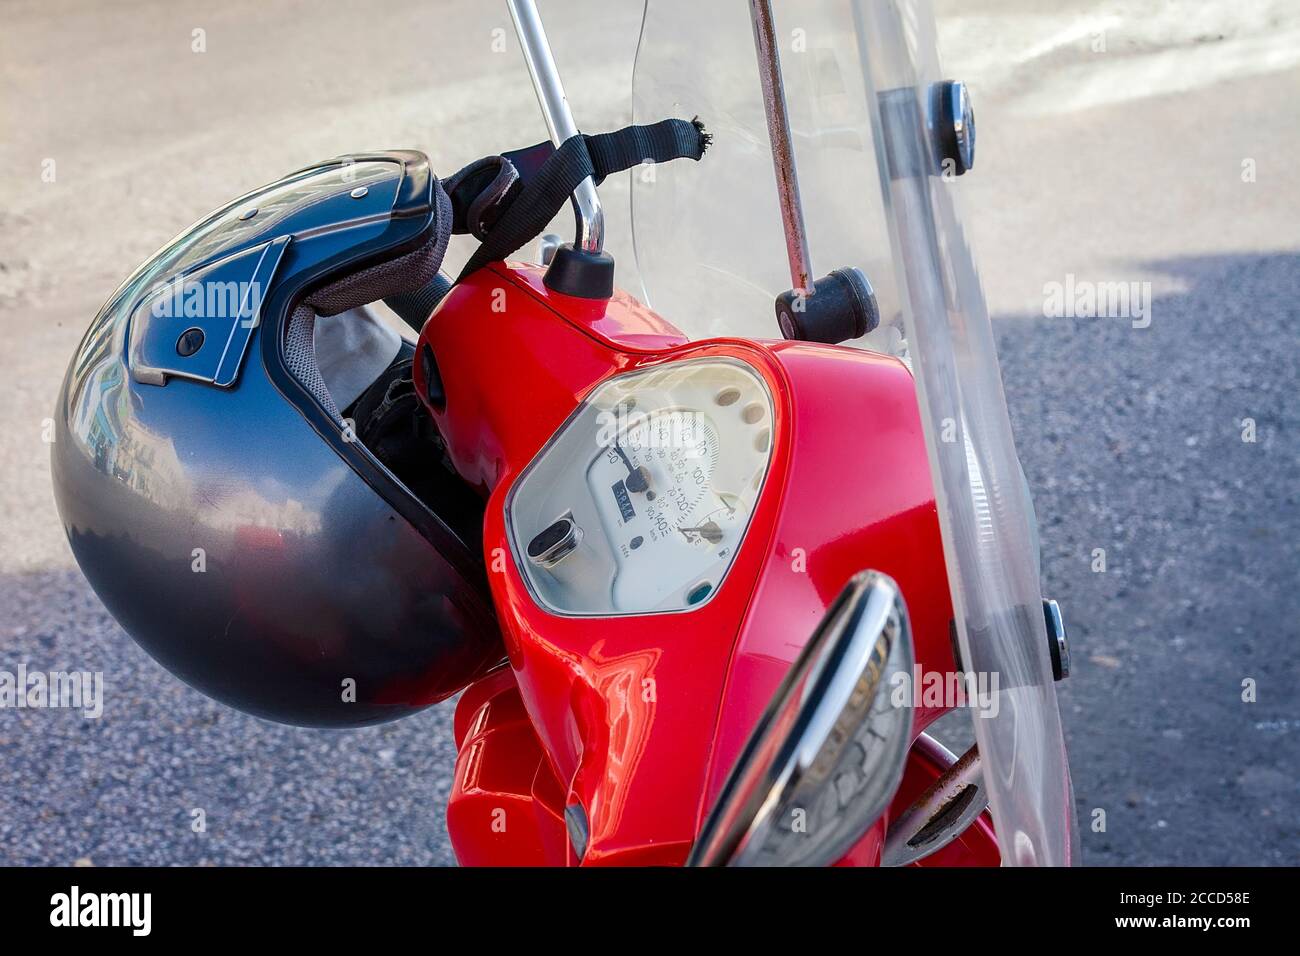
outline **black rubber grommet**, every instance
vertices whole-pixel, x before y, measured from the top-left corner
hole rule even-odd
[[[879,323],[879,310],[874,291],[863,273],[854,267],[836,270],[815,282],[812,295],[803,295],[792,290],[777,296],[775,307],[779,326],[784,337],[788,339],[835,344],[860,337],[875,329]]]
[[[613,295],[615,265],[613,257],[607,252],[592,253],[577,249],[571,244],[565,244],[556,249],[544,278],[547,288],[560,293],[586,299],[608,299]]]

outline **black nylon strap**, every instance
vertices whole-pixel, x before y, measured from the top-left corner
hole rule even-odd
[[[570,199],[575,188],[589,175],[598,184],[611,174],[647,162],[665,162],[681,158],[700,160],[711,139],[698,120],[669,119],[647,126],[630,126],[614,132],[589,136],[578,134],[565,141],[536,170],[535,174],[523,177],[521,190],[517,187],[480,246],[466,264],[456,281],[462,280],[487,264],[504,259],[541,233],[547,224]]]
[[[594,180],[598,186],[611,173],[629,169],[646,161],[663,162],[682,157],[699,161],[712,139],[697,119],[688,123],[682,120],[669,120],[650,125],[626,127],[615,132],[583,136],[596,175]]]

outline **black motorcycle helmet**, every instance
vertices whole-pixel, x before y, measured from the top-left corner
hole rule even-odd
[[[349,317],[368,302],[434,287],[453,223],[452,203],[421,152],[394,152],[341,158],[304,169],[228,204],[169,243],[124,283],[95,318],[70,363],[58,401],[51,469],[58,508],[75,557],[97,594],[128,633],[171,672],[216,699],[262,717],[307,726],[356,726],[393,719],[454,694],[504,658],[481,558],[481,503],[440,462],[437,435],[409,395],[410,345],[394,334],[380,350],[347,342]],[[333,349],[336,383],[368,362],[361,386],[331,387],[319,361],[320,329],[329,316],[342,327],[344,345]]]

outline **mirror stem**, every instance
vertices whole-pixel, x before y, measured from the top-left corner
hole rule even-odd
[[[813,274],[806,234],[791,132],[771,0],[750,0],[751,15],[759,71],[793,290],[801,296],[810,296],[814,293]]]
[[[552,143],[558,147],[579,132],[572,115],[539,13],[534,0],[506,0]],[[582,252],[598,254],[603,250],[604,216],[594,181],[588,176],[574,191],[573,198],[577,227],[574,247]]]

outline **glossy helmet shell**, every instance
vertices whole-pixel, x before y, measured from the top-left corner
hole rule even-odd
[[[451,228],[451,205],[422,153],[399,152],[347,157],[310,167],[226,205],[171,242],[132,275],[97,315],[74,355],[58,399],[51,469],[58,508],[75,557],[98,596],[128,633],[173,674],[222,702],[265,718],[307,726],[357,726],[393,719],[452,695],[501,660],[504,654],[486,586],[479,542],[451,530],[459,523],[415,496],[352,436],[320,379],[311,348],[314,319],[422,285],[437,272]]]

